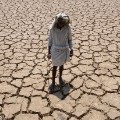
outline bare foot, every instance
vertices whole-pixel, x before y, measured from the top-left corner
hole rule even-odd
[[[59,83],[62,88],[65,84],[65,83],[62,78],[63,77],[59,77]]]

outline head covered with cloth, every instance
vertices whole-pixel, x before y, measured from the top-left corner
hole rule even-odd
[[[64,13],[60,13],[56,15],[54,19],[52,24],[50,25],[50,29],[54,29],[52,28],[57,27],[58,24],[60,27],[61,27],[69,25],[70,21],[70,20],[69,16]]]

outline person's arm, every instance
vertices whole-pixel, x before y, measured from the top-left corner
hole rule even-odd
[[[51,54],[51,46],[49,46],[48,49],[48,54]]]
[[[71,28],[69,26],[68,38],[68,42],[70,50],[70,57],[74,56],[73,55],[73,50],[72,37]]]
[[[52,40],[52,34],[50,29],[49,33],[48,42],[48,57],[50,60],[51,56],[51,52]]]

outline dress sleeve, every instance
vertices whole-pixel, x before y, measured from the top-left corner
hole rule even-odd
[[[52,32],[53,31],[49,30],[48,39],[48,47],[51,46],[52,46]]]
[[[69,47],[71,50],[73,46],[72,41],[72,37],[71,28],[69,27],[68,37],[68,41]]]

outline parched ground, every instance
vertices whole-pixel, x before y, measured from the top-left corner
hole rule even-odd
[[[120,0],[0,0],[0,120],[120,120]],[[51,81],[51,65],[46,56],[47,54],[47,47],[48,29],[55,15],[60,12],[65,12],[71,17],[71,25],[73,37],[74,55],[69,63],[66,63],[63,78],[67,84],[61,89],[57,86],[54,94],[48,94],[48,88]],[[58,84],[58,74],[55,82]],[[50,70],[49,74],[46,75],[47,70]],[[50,68],[46,65],[50,64]]]

